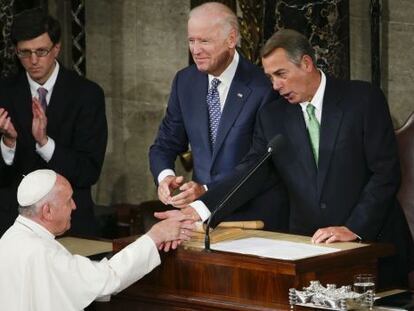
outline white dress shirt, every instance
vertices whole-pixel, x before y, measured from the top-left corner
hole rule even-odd
[[[68,250],[61,245],[49,231],[35,222],[23,216],[18,216],[14,224],[6,232],[0,240],[0,302],[1,310],[26,311],[77,311],[82,310],[97,298],[104,297],[118,292],[135,282],[161,263],[157,248],[152,239],[146,234],[116,254],[110,260],[104,259],[99,262],[92,261],[85,257],[70,254]]]
[[[216,77],[212,75],[208,75],[209,86],[208,89],[210,89],[211,85],[211,81],[215,78],[219,79],[221,82],[217,88],[219,94],[220,100],[220,107],[223,112],[224,107],[228,94],[231,84],[236,72],[239,61],[239,55],[236,50],[232,61],[229,65],[223,72],[221,75]],[[160,172],[157,179],[159,184],[166,176],[175,176],[174,170],[170,168],[166,168]]]
[[[311,100],[310,103],[315,107],[315,115],[320,125],[321,124],[323,100],[326,86],[326,77],[324,73],[320,70],[321,76],[321,81],[319,86],[315,94]],[[306,108],[309,103],[310,102],[308,102],[304,102],[300,103],[305,121],[306,125],[307,126],[308,126],[309,118]]]
[[[33,80],[27,72],[26,73],[32,97],[40,97],[37,91],[39,87],[43,87],[48,91],[46,95],[46,102],[48,106],[50,101],[54,86],[56,82],[60,66],[56,60],[54,69],[48,80],[42,85]],[[53,155],[55,148],[55,143],[52,138],[48,137],[47,143],[42,147],[36,143],[36,152],[47,162],[49,162]],[[1,138],[0,143],[1,152],[4,162],[8,165],[12,165],[14,160],[15,151],[16,145],[12,148],[7,147]]]

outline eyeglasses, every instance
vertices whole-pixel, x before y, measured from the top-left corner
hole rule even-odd
[[[32,57],[30,56],[34,53],[37,57],[44,57],[48,55],[55,45],[54,45],[49,49],[41,48],[34,50],[27,49],[21,50],[17,50],[16,53],[19,58],[25,58]]]

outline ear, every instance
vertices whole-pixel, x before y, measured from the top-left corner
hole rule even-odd
[[[41,208],[41,214],[42,218],[46,220],[47,221],[51,221],[53,218],[53,212],[51,206],[47,203],[45,203]]]
[[[302,58],[301,63],[302,68],[308,72],[311,72],[315,66],[311,57],[310,56],[305,54]]]
[[[235,29],[231,29],[227,38],[227,43],[229,48],[234,49],[236,47],[237,43],[237,38],[236,31]]]
[[[57,57],[59,55],[61,47],[61,43],[60,42],[56,44],[55,44],[53,48],[54,49],[55,57]]]

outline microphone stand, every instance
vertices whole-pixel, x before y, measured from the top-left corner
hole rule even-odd
[[[213,218],[216,213],[217,212],[223,208],[223,207],[228,201],[253,174],[269,157],[271,157],[273,149],[270,145],[267,151],[257,164],[249,170],[249,172],[238,182],[236,184],[232,189],[224,198],[220,203],[213,213],[210,216],[208,220],[206,225],[205,240],[205,251],[209,252],[211,251],[210,244],[210,224]]]

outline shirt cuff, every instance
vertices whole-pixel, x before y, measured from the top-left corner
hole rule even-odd
[[[6,165],[10,165],[9,166],[13,164],[16,146],[15,146],[11,148],[5,145],[4,141],[3,143],[3,137],[0,141],[0,146],[2,157]]]
[[[211,213],[207,207],[202,201],[198,200],[195,201],[189,204],[192,208],[193,207],[200,217],[202,222],[206,221],[209,217],[210,217]]]
[[[47,162],[49,162],[53,155],[55,148],[55,143],[53,139],[49,137],[47,143],[43,146],[41,147],[37,142],[36,145],[36,152]]]
[[[158,176],[157,181],[158,179],[158,185],[165,177],[170,176],[175,176],[175,172],[171,169],[164,169],[163,172],[162,170]]]

